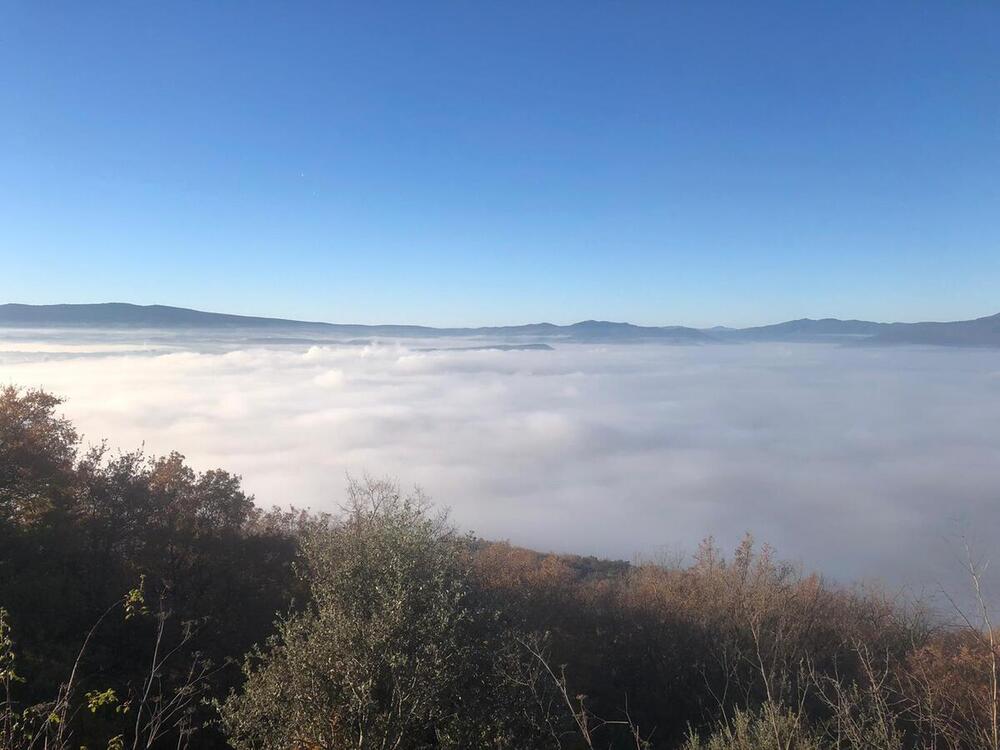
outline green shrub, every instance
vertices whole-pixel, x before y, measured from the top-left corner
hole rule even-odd
[[[472,584],[468,539],[458,536],[442,517],[430,515],[421,497],[403,497],[391,483],[369,481],[350,484],[351,506],[344,519],[315,528],[303,539],[303,571],[311,587],[310,606],[282,621],[269,645],[246,661],[246,686],[223,705],[223,721],[235,748],[438,748],[532,747],[544,722],[516,634],[504,624],[500,613],[487,607]]]
[[[766,703],[758,713],[737,710],[730,721],[721,723],[708,739],[702,739],[692,733],[682,750],[819,750],[823,747],[818,739],[811,735],[804,725],[802,717],[784,708]]]

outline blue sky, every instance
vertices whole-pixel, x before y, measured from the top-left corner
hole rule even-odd
[[[966,318],[1000,312],[1000,5],[991,1],[907,2],[749,2],[75,3],[0,2],[0,302],[130,301],[345,322],[477,324],[600,318],[651,324],[748,324],[827,315],[893,320]]]

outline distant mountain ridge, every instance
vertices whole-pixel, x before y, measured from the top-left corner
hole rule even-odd
[[[819,319],[806,318],[775,324],[734,330],[735,334],[745,339],[770,340],[774,338],[786,340],[798,337],[813,338],[819,336],[869,336],[877,334],[888,324],[857,320],[843,320],[831,318]]]
[[[966,321],[902,323],[884,323],[858,320],[822,319],[801,319],[769,325],[738,329],[719,326],[703,329],[680,326],[640,326],[629,323],[589,320],[567,325],[540,323],[513,326],[437,328],[417,325],[379,325],[341,324],[225,314],[159,305],[137,305],[125,303],[31,305],[11,303],[0,305],[0,328],[117,328],[154,329],[245,330],[321,335],[398,337],[402,338],[469,337],[528,338],[555,341],[604,343],[654,341],[666,343],[724,343],[760,341],[856,343],[870,345],[912,344],[922,345],[1000,347],[1000,314]]]
[[[509,326],[462,328],[437,328],[415,325],[380,325],[340,324],[224,314],[159,305],[136,305],[125,303],[46,305],[11,304],[0,305],[0,327],[39,328],[57,327],[183,329],[246,329],[351,336],[421,337],[464,336],[527,337],[561,340],[601,342],[651,340],[687,343],[707,343],[713,341],[712,337],[697,329],[677,326],[663,327],[646,327],[623,323],[589,320],[565,326],[543,323]]]
[[[765,326],[714,331],[719,338],[740,341],[826,342],[835,341],[868,345],[922,345],[978,347],[1000,347],[1000,314],[971,320],[947,322],[884,323],[858,320],[822,319],[802,319]]]

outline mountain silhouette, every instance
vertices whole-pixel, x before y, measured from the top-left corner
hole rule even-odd
[[[397,337],[401,338],[476,337],[593,343],[650,342],[698,344],[745,342],[830,342],[872,345],[923,345],[977,347],[1000,347],[1000,314],[966,321],[940,322],[890,323],[829,318],[813,319],[806,318],[769,325],[738,329],[720,326],[704,329],[680,326],[640,326],[625,322],[588,320],[568,325],[557,325],[547,322],[508,326],[439,328],[416,325],[379,325],[345,324],[226,314],[160,305],[137,305],[124,303],[31,305],[11,303],[0,305],[0,328],[100,328],[119,329],[224,330],[303,336]]]

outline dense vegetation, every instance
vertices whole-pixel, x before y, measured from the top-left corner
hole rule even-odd
[[[748,539],[728,558],[707,541],[691,565],[637,565],[539,553],[461,535],[418,494],[407,495],[387,481],[350,482],[348,506],[334,517],[258,508],[235,477],[223,471],[193,472],[176,453],[164,458],[83,447],[72,425],[57,415],[58,398],[9,386],[0,391],[0,747],[7,748],[380,748],[676,748],[685,750],[998,749],[997,653],[988,619],[949,626],[899,598],[833,586],[783,563]]]

